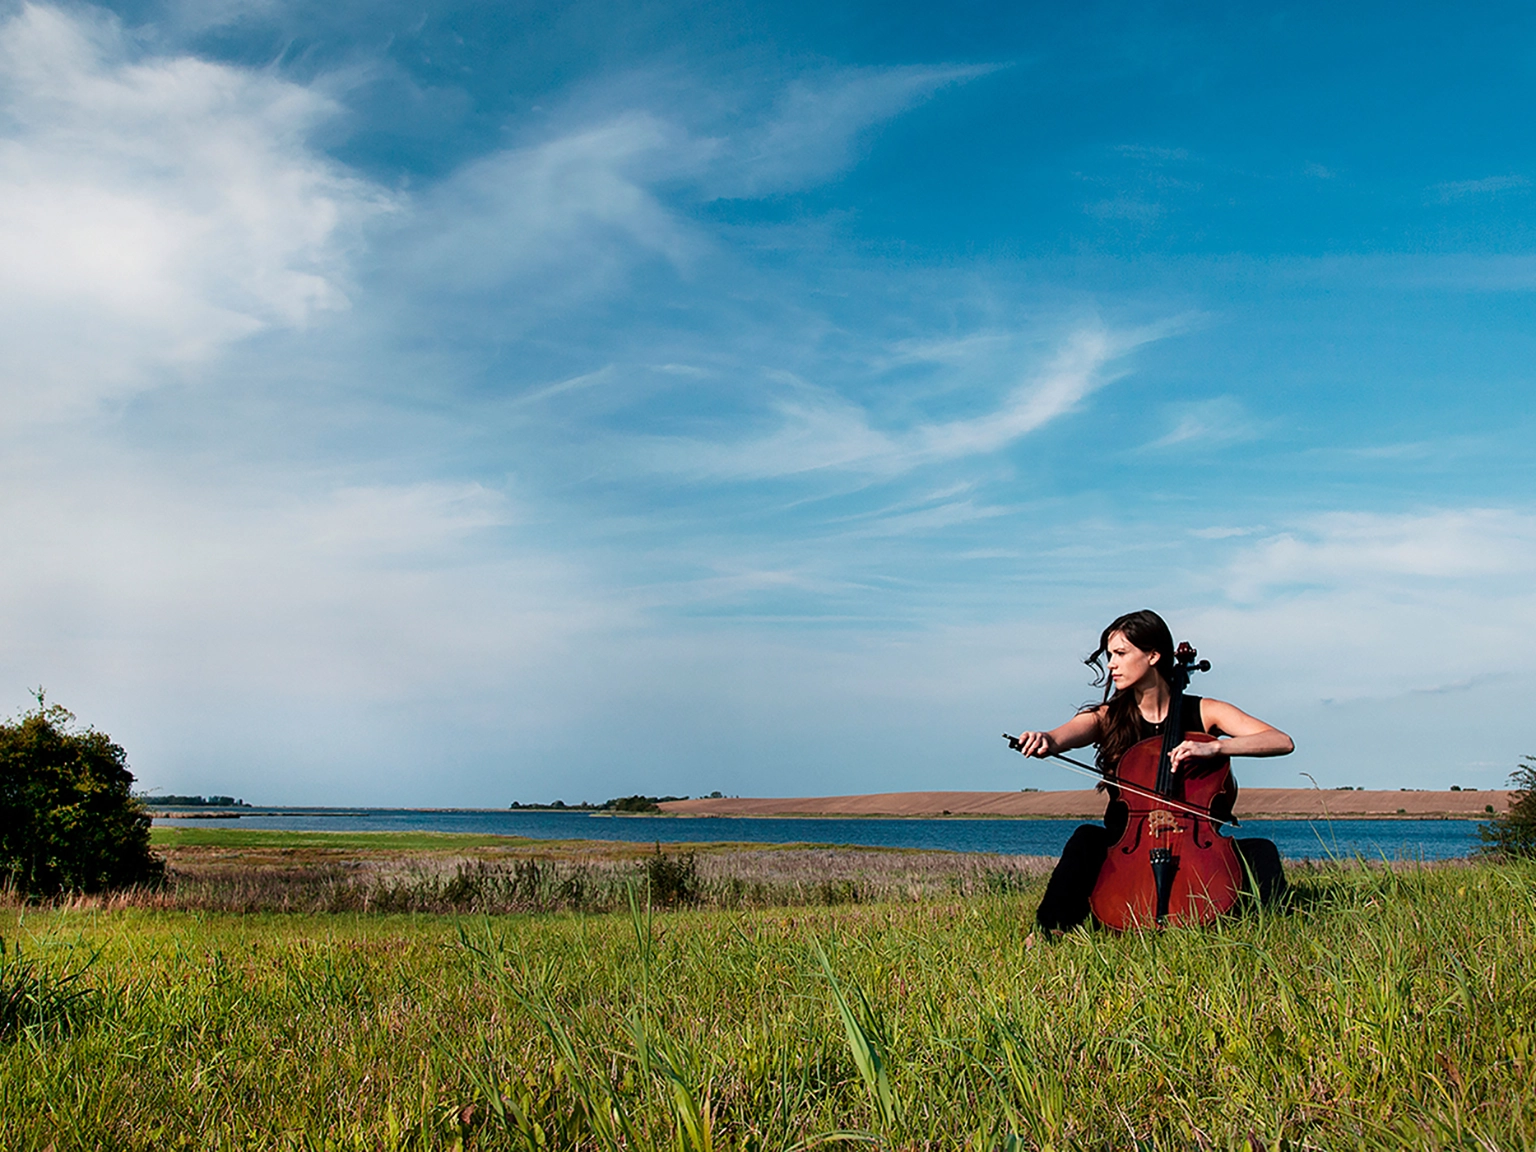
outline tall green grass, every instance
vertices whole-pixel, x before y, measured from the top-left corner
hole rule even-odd
[[[0,1043],[17,1042],[45,1043],[66,1034],[91,1013],[97,1002],[95,992],[86,979],[95,958],[92,954],[74,962],[64,969],[42,963],[34,955],[24,954],[22,946],[0,939]]]
[[[515,842],[486,846],[473,837],[440,836],[425,850],[416,835],[299,833],[286,845],[273,833],[232,832],[205,843],[167,842],[167,884],[68,901],[103,906],[231,912],[505,913],[564,911],[594,913],[623,910],[631,886],[642,883],[657,904],[727,909],[816,904],[872,903],[912,897],[1019,891],[1049,870],[1047,858],[805,845],[644,845],[589,842]],[[359,839],[381,835],[379,844]]]
[[[1082,932],[1048,943],[1028,931],[1036,892],[815,909],[659,911],[643,895],[619,914],[486,917],[238,917],[143,910],[26,914],[4,932],[60,972],[95,954],[86,978],[97,1004],[70,1029],[30,1044],[0,1043],[0,1146],[7,1148],[407,1148],[780,1149],[863,1144],[892,1148],[1530,1148],[1535,1142],[1536,868],[1485,863],[1442,868],[1331,866],[1298,874],[1291,906],[1276,915],[1253,910],[1205,929],[1118,936]]]

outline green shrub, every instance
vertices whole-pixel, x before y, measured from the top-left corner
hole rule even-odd
[[[691,905],[698,901],[699,891],[696,854],[692,851],[672,857],[663,853],[658,842],[653,856],[646,858],[645,869],[651,900],[661,906]]]
[[[598,810],[626,813],[655,813],[661,811],[659,805],[663,803],[688,799],[688,796],[649,796],[638,794],[630,796],[611,799],[600,805]]]
[[[633,813],[643,813],[660,812],[659,806],[655,798],[642,795],[634,795],[626,797],[611,799],[602,805],[602,809],[618,812]]]
[[[1521,765],[1511,774],[1510,783],[1515,791],[1508,810],[1480,828],[1485,851],[1502,855],[1527,857],[1536,856],[1536,757],[1525,756]]]
[[[126,752],[103,733],[74,726],[75,717],[59,705],[48,706],[39,691],[37,707],[18,720],[0,725],[0,882],[30,899],[71,891],[90,892],[162,881],[164,864],[149,849],[150,816],[129,791],[134,778],[126,766]]]

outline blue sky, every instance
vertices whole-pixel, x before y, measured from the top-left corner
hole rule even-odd
[[[1200,686],[1292,732],[1294,757],[1239,765],[1245,785],[1498,786],[1535,741],[1528,639],[1536,620],[1531,381],[1536,360],[1536,19],[1526,7],[1298,6],[702,4],[271,4],[0,7],[0,389],[0,681],[14,713],[36,685],[124,743],[144,786],[277,802],[472,805],[652,792],[786,795],[939,788],[1071,787],[1073,776],[1007,755],[998,732],[1057,723],[1093,693],[1079,660],[1114,614],[1151,605],[1217,665]]]

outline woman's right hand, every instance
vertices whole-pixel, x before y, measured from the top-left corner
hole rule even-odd
[[[1041,758],[1062,751],[1055,740],[1049,732],[1031,732],[1021,732],[1016,739],[1020,754]]]

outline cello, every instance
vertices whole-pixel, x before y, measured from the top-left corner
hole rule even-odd
[[[1202,759],[1200,772],[1173,772],[1169,755],[1182,741],[1215,741],[1207,732],[1181,732],[1184,688],[1192,671],[1208,671],[1209,661],[1196,661],[1196,650],[1186,642],[1178,645],[1164,734],[1138,742],[1123,754],[1113,773],[1101,772],[1056,753],[1055,757],[1109,783],[1122,794],[1129,812],[1121,836],[1110,846],[1088,904],[1101,924],[1118,931],[1149,926],[1204,924],[1231,909],[1243,888],[1244,870],[1232,840],[1217,833],[1220,825],[1238,825],[1231,815],[1238,789],[1226,756]],[[1004,734],[1012,747],[1019,748],[1018,739]]]

